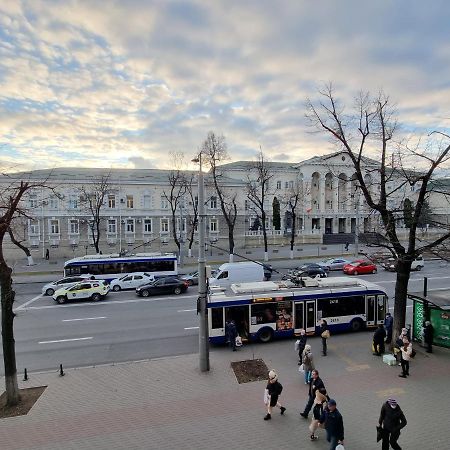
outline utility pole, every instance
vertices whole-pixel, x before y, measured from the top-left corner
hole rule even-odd
[[[199,221],[198,225],[199,237],[198,277],[199,281],[198,286],[198,302],[197,309],[199,316],[199,367],[202,373],[210,370],[209,351],[209,341],[208,318],[206,305],[207,303],[206,265],[205,250],[205,215],[204,192],[204,183],[202,169],[202,155],[200,151],[198,157],[193,162],[199,163],[198,182],[198,207]]]

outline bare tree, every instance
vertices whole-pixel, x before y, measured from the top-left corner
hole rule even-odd
[[[172,219],[172,232],[174,241],[178,249],[178,254],[180,254],[181,244],[183,229],[183,224],[180,220],[180,229],[177,231],[177,213],[181,205],[186,189],[185,177],[181,169],[183,165],[184,155],[176,152],[171,154],[172,164],[174,169],[169,172],[168,179],[169,184],[168,188],[163,190],[163,195],[170,207]]]
[[[397,274],[395,290],[394,319],[394,335],[398,335],[405,322],[408,285],[412,262],[418,255],[443,243],[450,237],[449,225],[440,224],[441,232],[439,236],[425,242],[417,239],[417,229],[424,206],[432,190],[436,169],[448,162],[450,155],[450,146],[428,146],[424,149],[420,144],[413,147],[402,143],[394,145],[393,141],[397,128],[394,111],[389,98],[382,93],[374,97],[361,93],[356,100],[356,110],[354,114],[347,113],[339,104],[331,84],[319,91],[320,99],[315,102],[308,100],[307,107],[307,116],[313,125],[331,137],[348,157],[355,170],[357,187],[364,197],[366,203],[381,219],[386,236],[386,242],[380,244],[391,252],[397,259]],[[406,242],[402,243],[399,238],[398,227],[404,209],[397,202],[404,188],[417,187],[416,198]],[[376,163],[368,156],[374,153],[376,148],[378,156]],[[367,174],[371,175],[370,183]]]
[[[92,183],[83,185],[79,188],[80,196],[80,205],[82,210],[89,215],[88,224],[88,232],[91,237],[97,254],[100,253],[100,248],[99,244],[101,237],[101,224],[104,219],[102,216],[102,209],[106,202],[108,193],[111,192],[110,173],[106,175],[102,175]]]
[[[23,243],[27,240],[25,235],[22,239],[18,237],[17,236],[17,229],[20,225],[16,223],[15,224],[13,223],[8,229],[8,233],[10,237],[12,243],[19,248],[24,252],[27,258],[27,265],[29,266],[34,265],[34,262],[30,249]]]
[[[2,339],[3,357],[5,372],[5,382],[7,405],[12,406],[17,405],[20,400],[20,395],[18,387],[14,332],[13,325],[15,314],[13,311],[13,306],[15,298],[15,292],[12,287],[12,269],[8,265],[5,259],[3,248],[4,240],[6,233],[10,233],[14,220],[23,217],[28,217],[27,209],[23,207],[22,201],[25,194],[31,190],[37,188],[48,187],[45,180],[42,182],[31,182],[5,175],[5,182],[0,193],[0,275],[1,297],[1,309]]]
[[[187,213],[188,237],[188,254],[190,258],[192,255],[192,247],[194,242],[195,232],[197,228],[198,224],[198,198],[195,194],[194,187],[196,179],[193,173],[185,177],[185,187],[187,195],[189,200],[189,204],[190,208],[187,209]]]
[[[273,177],[273,173],[268,164],[268,162],[261,148],[256,160],[250,170],[246,186],[247,192],[247,196],[253,206],[251,208],[256,215],[256,217],[260,219],[264,243],[264,260],[268,262],[268,249],[267,228],[266,219],[267,215],[265,210],[266,206],[266,201],[269,195],[269,188],[270,181]]]
[[[234,236],[234,231],[237,218],[237,206],[236,201],[237,193],[226,192],[223,182],[223,172],[220,167],[220,163],[225,162],[228,158],[226,144],[224,136],[217,136],[214,132],[209,132],[206,139],[202,145],[201,151],[204,156],[209,167],[213,185],[218,197],[222,213],[228,228],[229,256],[229,261],[233,263],[235,245]]]

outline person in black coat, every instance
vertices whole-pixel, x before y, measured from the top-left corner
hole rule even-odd
[[[373,341],[374,355],[380,356],[384,353],[385,349],[384,341],[386,336],[386,332],[384,327],[381,323],[375,332],[373,336]]]
[[[309,384],[309,394],[308,401],[305,407],[303,412],[300,413],[301,416],[306,419],[308,418],[308,415],[313,405],[317,390],[325,390],[325,386],[323,382],[319,376],[318,370],[314,369],[312,372],[311,378]]]
[[[298,340],[298,352],[299,360],[298,365],[300,365],[302,364],[303,352],[305,348],[307,341],[307,337],[306,333],[304,329],[301,329],[300,332],[300,336]]]
[[[432,353],[432,348],[434,333],[434,328],[429,320],[425,322],[424,333],[424,341],[426,345],[426,352],[431,353]]]
[[[266,387],[268,398],[269,396],[269,402],[267,405],[267,413],[263,420],[271,420],[272,408],[276,406],[280,408],[281,415],[283,415],[286,410],[286,408],[282,406],[279,400],[279,396],[281,395],[283,388],[282,384],[278,381],[278,377],[275,371],[271,370],[268,375],[268,383]]]
[[[393,319],[392,315],[388,312],[385,317],[384,323],[384,327],[386,332],[386,344],[390,344],[392,340],[393,326]]]
[[[236,338],[238,334],[236,325],[234,320],[231,319],[226,322],[225,330],[226,336],[230,346],[233,351],[236,351]]]
[[[395,399],[389,398],[382,406],[379,421],[379,426],[382,427],[382,450],[389,450],[389,445],[395,450],[401,450],[401,448],[398,444],[397,441],[400,435],[400,430],[406,426],[407,422],[403,412]]]
[[[329,336],[329,328],[326,320],[322,319],[320,327],[320,332],[322,341],[323,351],[322,349],[322,354],[323,356],[327,356],[327,340]]]
[[[343,420],[342,416],[336,407],[336,400],[330,399],[320,418],[320,423],[323,424],[326,431],[327,437],[327,441],[331,443],[330,450],[334,450],[338,444],[343,444],[344,440],[344,429]]]

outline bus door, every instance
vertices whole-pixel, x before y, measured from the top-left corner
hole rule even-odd
[[[367,303],[366,301],[367,306],[366,321],[367,326],[373,326],[375,325],[376,317],[376,309],[377,305],[376,304],[376,300],[375,296],[371,295],[370,295],[366,297]]]
[[[377,315],[376,319],[378,324],[380,324],[384,323],[385,316],[387,311],[386,310],[386,296],[384,295],[377,295]]]
[[[242,306],[225,307],[225,320],[231,319],[235,321],[236,326],[238,334],[243,339],[248,339],[249,333],[249,305],[244,305]]]
[[[315,332],[316,324],[316,301],[314,300],[309,300],[304,303],[306,303],[305,324],[305,328],[306,332]]]
[[[220,337],[225,336],[225,326],[224,307],[218,307],[216,308],[208,308],[209,314],[209,337]]]
[[[305,328],[304,321],[304,311],[305,303],[303,302],[297,302],[299,303],[294,303],[294,333],[300,333],[300,329],[304,329]]]

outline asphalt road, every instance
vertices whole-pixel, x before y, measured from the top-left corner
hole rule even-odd
[[[187,354],[196,352],[198,347],[198,321],[196,313],[196,286],[189,288],[188,292],[179,296],[164,296],[145,298],[137,297],[133,291],[115,293],[111,292],[105,300],[97,303],[84,302],[56,305],[50,297],[43,297],[40,293],[42,283],[16,284],[16,310],[15,329],[17,364],[19,373],[26,367],[29,372],[54,369],[56,371],[61,363],[65,367],[75,367]],[[428,277],[429,291],[450,288],[450,271],[446,264],[436,261],[427,263],[424,271],[412,273],[410,284],[410,291],[422,291],[424,275]],[[396,273],[388,273],[383,270],[376,274],[360,276],[383,286],[387,291],[392,303]],[[274,267],[287,267],[286,262],[281,261],[274,264]],[[330,277],[343,276],[341,272],[331,272]],[[407,322],[411,320],[411,306],[407,312]],[[0,374],[3,374],[3,365],[0,363]]]

